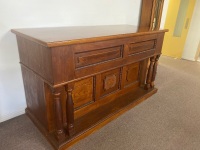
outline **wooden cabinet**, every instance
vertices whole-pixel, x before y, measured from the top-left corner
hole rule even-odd
[[[72,27],[45,28],[23,29],[13,29],[12,32],[16,34],[18,45],[25,92],[26,96],[27,106],[26,113],[45,136],[56,149],[63,149],[69,146],[78,140],[91,133],[153,94],[158,90],[154,87],[154,83],[158,58],[161,54],[161,50],[164,34],[167,30],[147,31],[141,31],[136,26],[120,25],[117,26]]]

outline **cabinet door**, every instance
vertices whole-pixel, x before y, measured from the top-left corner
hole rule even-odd
[[[88,78],[78,81],[74,83],[74,88],[72,94],[72,96],[74,104],[74,108],[77,109],[93,102],[94,101],[93,96],[93,77],[89,77],[91,78]]]
[[[114,93],[120,89],[120,73],[121,69],[119,68],[117,69],[112,70],[99,74],[96,78],[97,81],[96,88],[97,86],[96,91],[96,98],[97,100],[107,95]]]

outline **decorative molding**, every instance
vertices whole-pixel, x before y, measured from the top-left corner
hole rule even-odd
[[[157,39],[154,40],[154,44],[153,48],[156,48],[157,44]]]

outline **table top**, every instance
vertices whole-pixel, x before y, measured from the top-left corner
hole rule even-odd
[[[145,31],[140,28],[140,30],[137,26],[129,25],[103,25],[99,26],[79,26],[59,27],[52,27],[34,28],[30,28],[14,29],[10,30],[18,36],[21,36],[28,39],[36,42],[47,47],[63,46],[64,45],[77,44],[89,42],[93,42],[102,40],[106,40],[134,36],[141,34],[152,34],[156,32],[165,32],[168,30],[149,31]]]

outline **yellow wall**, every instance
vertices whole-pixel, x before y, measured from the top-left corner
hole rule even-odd
[[[187,35],[188,31],[188,29],[183,28],[182,34],[181,37],[174,37],[173,34],[175,26],[178,13],[180,2],[182,0],[170,0],[169,3],[166,19],[164,28],[169,29],[169,31],[170,32],[166,33],[163,45],[163,47],[162,51],[163,55],[169,56],[177,58],[181,58],[182,56],[183,51]],[[196,0],[190,0],[190,4],[189,4],[186,17],[191,19]],[[185,18],[185,23],[186,21],[186,19]],[[185,28],[185,25],[184,26]]]

